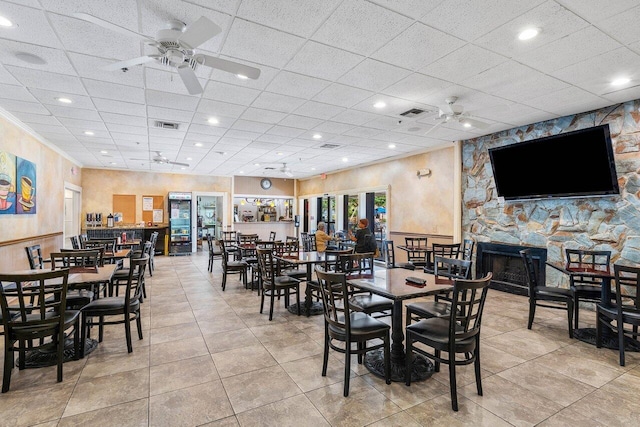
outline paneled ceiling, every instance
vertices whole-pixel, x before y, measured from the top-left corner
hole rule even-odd
[[[0,0],[0,14],[15,24],[11,27],[0,27],[0,107],[84,167],[204,174],[285,177],[281,169],[284,162],[297,179],[442,147],[455,141],[640,98],[640,5],[637,0],[481,0],[188,0]],[[196,52],[260,68],[260,78],[243,80],[230,73],[200,65],[195,72],[204,92],[190,96],[175,68],[154,61],[111,72],[103,68],[109,64],[158,52],[140,39],[75,17],[74,13],[86,13],[152,39],[173,18],[189,25],[203,16],[220,26],[221,32],[198,47]],[[489,126],[465,128],[462,121],[438,119],[440,109],[449,112],[446,98],[458,97],[454,108]],[[523,42],[517,38],[521,29],[537,27],[539,36]],[[166,158],[189,166],[153,163],[157,150]],[[178,130],[155,127],[157,120],[178,123]],[[400,115],[411,109],[425,110],[413,118]],[[619,77],[630,80],[614,87],[611,82]],[[71,99],[70,105],[59,102],[60,97]],[[384,108],[373,107],[382,100]]]

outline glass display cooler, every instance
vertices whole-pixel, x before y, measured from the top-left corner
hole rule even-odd
[[[191,254],[192,248],[191,223],[191,213],[192,193],[188,192],[169,192],[168,196],[169,214],[169,255],[184,255]]]

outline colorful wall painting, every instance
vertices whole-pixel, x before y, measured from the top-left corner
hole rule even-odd
[[[34,163],[22,158],[18,157],[16,159],[16,175],[17,179],[16,184],[17,189],[16,194],[17,203],[16,204],[16,214],[34,214],[37,212],[36,207],[36,166]]]
[[[0,151],[0,215],[5,214],[16,214],[16,156],[10,153],[4,151]]]

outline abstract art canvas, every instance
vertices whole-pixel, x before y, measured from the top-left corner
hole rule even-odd
[[[17,186],[16,195],[17,202],[16,205],[16,214],[35,214],[37,205],[36,200],[36,166],[34,163],[22,158],[18,157],[16,159],[16,188]]]
[[[5,214],[16,214],[16,156],[10,153],[4,151],[0,151],[0,215]]]

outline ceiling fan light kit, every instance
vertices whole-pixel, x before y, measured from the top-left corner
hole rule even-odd
[[[455,103],[459,98],[456,96],[452,96],[445,99],[446,105],[445,109],[439,109],[438,113],[438,117],[435,118],[438,122],[424,134],[425,136],[444,123],[456,122],[467,128],[486,129],[489,125],[489,124],[473,118],[469,113],[464,112],[464,106]]]

